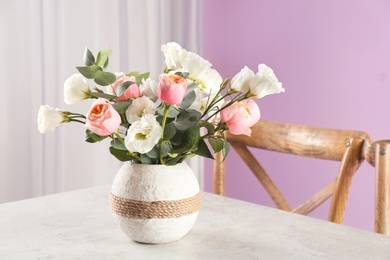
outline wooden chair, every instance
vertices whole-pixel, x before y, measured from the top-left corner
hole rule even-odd
[[[390,140],[380,140],[371,143],[369,151],[367,149],[366,159],[371,165],[375,167],[375,220],[374,231],[385,235],[390,236]]]
[[[226,133],[227,139],[231,145],[249,167],[279,209],[290,211],[301,214],[306,215],[312,211],[332,196],[331,204],[329,211],[328,220],[337,223],[342,223],[348,195],[353,175],[365,159],[365,156],[370,154],[370,138],[368,134],[360,131],[355,131],[327,129],[265,121],[261,120],[252,127],[252,133],[251,137],[240,135],[233,135]],[[340,167],[338,173],[335,173],[335,179],[323,188],[318,193],[293,210],[286,199],[260,164],[249,150],[248,147],[252,147],[284,153],[320,159],[340,161]],[[225,169],[225,165],[221,154],[217,152],[214,165],[214,193],[224,195]],[[390,167],[390,161],[386,159],[383,167]],[[390,146],[387,146],[390,155]],[[381,163],[384,161],[379,159]]]

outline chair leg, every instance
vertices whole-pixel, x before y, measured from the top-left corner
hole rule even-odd
[[[390,140],[385,141],[381,141],[375,142],[375,162],[375,226],[374,228],[375,232],[383,234],[390,236]]]
[[[332,198],[328,218],[328,220],[337,223],[341,224],[343,221],[347,200],[353,175],[357,170],[361,164],[359,161],[360,152],[363,141],[360,139],[355,139],[351,138],[347,144],[347,149],[342,160],[339,172],[337,179],[336,186]]]

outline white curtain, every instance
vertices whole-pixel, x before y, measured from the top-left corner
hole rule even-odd
[[[109,68],[113,71],[150,71],[152,76],[157,76],[163,69],[163,57],[159,47],[164,43],[175,40],[187,49],[201,54],[200,19],[201,2],[194,0],[185,1],[123,0],[39,0],[0,0],[0,123],[0,202],[5,202],[106,183],[110,183],[120,165],[109,153],[107,143],[91,144],[84,142],[84,130],[82,125],[72,124],[64,125],[54,132],[42,135],[38,132],[36,120],[39,106],[43,104],[85,114],[91,103],[68,106],[63,101],[63,82],[70,75],[77,72],[74,66],[83,64],[82,58],[85,46],[94,52],[107,47],[113,50]],[[195,172],[201,173],[203,169],[202,160],[189,161]],[[202,183],[202,173],[199,177]]]

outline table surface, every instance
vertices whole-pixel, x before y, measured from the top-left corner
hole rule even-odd
[[[123,234],[112,218],[109,206],[108,197],[110,185],[91,188],[14,202],[4,204],[0,204],[0,259],[386,259],[390,259],[390,237],[358,229],[241,201],[206,193],[202,197],[202,208],[193,229],[182,239],[168,244],[150,245],[134,242]]]

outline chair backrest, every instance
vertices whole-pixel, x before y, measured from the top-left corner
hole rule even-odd
[[[337,223],[342,223],[349,190],[353,176],[365,158],[369,154],[370,144],[370,136],[364,132],[344,130],[328,129],[259,120],[259,122],[252,127],[252,133],[251,137],[240,135],[232,135],[226,132],[226,137],[228,141],[238,154],[248,166],[270,196],[279,209],[290,211],[301,214],[306,215],[316,208],[329,198],[332,197],[332,199],[329,211],[328,220]],[[252,147],[289,154],[314,158],[318,158],[327,160],[340,161],[340,168],[333,181],[327,185],[312,197],[293,210],[285,198],[261,165],[247,147]],[[224,195],[225,169],[225,163],[220,153],[217,152],[214,165],[214,193]]]

